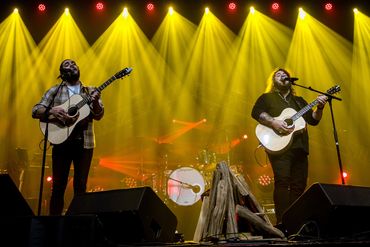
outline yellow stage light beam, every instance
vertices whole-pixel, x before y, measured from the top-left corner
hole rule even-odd
[[[351,44],[338,34],[333,31],[305,12],[305,19],[298,18],[297,21],[286,65],[297,75],[316,84],[313,85],[323,85],[329,87],[335,81],[349,81],[350,79]]]
[[[54,78],[56,78],[59,74],[58,68],[62,60],[69,58],[73,59],[77,61],[86,53],[89,48],[89,45],[76,23],[73,18],[69,10],[66,9],[65,13],[61,15],[61,16],[50,30],[46,35],[40,42],[39,47],[41,51],[43,59],[47,59],[46,60],[52,70],[48,70],[55,75]],[[55,83],[55,81],[49,82],[47,87]],[[84,77],[84,73],[81,73],[82,78]]]
[[[189,44],[189,56],[183,56],[189,59],[183,67],[181,79],[183,85],[178,94],[178,100],[176,112],[182,116],[176,118],[189,119],[197,119],[198,112],[202,112],[204,115],[198,117],[206,117],[211,122],[216,121],[220,117],[217,113],[221,106],[222,98],[228,85],[227,80],[231,72],[233,55],[232,44],[235,36],[211,11],[208,14],[204,13],[203,17],[195,34],[194,41]],[[217,111],[212,114],[208,112],[213,110],[206,107],[211,103],[217,106]]]
[[[370,142],[369,138],[363,138],[368,135],[368,131],[370,127],[370,117],[367,113],[370,109],[370,104],[368,98],[370,95],[369,80],[370,82],[370,60],[369,56],[370,52],[370,18],[366,15],[357,10],[358,11],[354,11],[354,30],[353,47],[352,80],[348,89],[350,97],[346,103],[347,107],[351,106],[351,111],[349,112],[348,119],[351,119],[348,129],[347,139],[345,141],[350,147],[348,152],[350,156],[347,163],[352,165],[352,176],[364,180],[356,182],[360,184],[367,184],[366,178],[363,178],[363,175],[369,173],[368,163],[370,162],[370,157],[367,155]]]
[[[35,78],[31,76],[35,63],[31,58],[35,53],[36,45],[21,18],[20,14],[15,11],[0,24],[0,65],[0,80],[2,84],[2,89],[0,93],[0,110],[5,114],[0,120],[0,170],[2,165],[15,160],[15,147],[22,147],[27,148],[38,142],[35,138],[32,131],[25,131],[25,125],[28,128],[37,127],[35,122],[30,119],[30,110],[36,99],[34,95],[36,85],[40,83],[42,77]]]
[[[152,43],[165,62],[163,63],[158,63],[156,69],[161,74],[165,74],[162,82],[163,86],[163,90],[166,90],[166,97],[161,101],[166,102],[168,109],[161,116],[166,116],[167,120],[172,118],[172,116],[166,114],[170,114],[176,109],[176,105],[179,104],[178,99],[179,92],[180,92],[183,85],[181,78],[188,60],[189,52],[189,44],[192,42],[197,26],[176,12],[171,15],[168,13],[162,22],[160,26],[152,39]]]
[[[235,122],[241,116],[228,114],[227,109],[239,109],[238,112],[243,112],[240,102],[244,101],[251,102],[255,101],[260,94],[263,93],[267,85],[267,79],[272,70],[277,67],[283,67],[288,51],[293,31],[287,27],[268,17],[256,10],[254,14],[250,13],[247,17],[240,31],[238,36],[233,45],[236,49],[235,54],[237,55],[233,59],[233,66],[230,78],[227,82],[229,89],[225,91],[225,96],[222,98],[225,105],[224,110],[225,113],[223,117],[224,121]],[[255,126],[254,120],[246,117],[248,126]]]
[[[97,129],[96,133],[111,133],[107,139],[100,140],[102,147],[106,144],[107,150],[111,146],[121,146],[125,144],[124,138],[129,139],[146,132],[151,131],[155,132],[165,124],[161,119],[168,115],[168,107],[165,81],[165,62],[132,17],[128,10],[126,17],[119,15],[106,31],[102,34],[92,47],[92,53],[96,55],[98,63],[96,65],[94,61],[88,65],[101,72],[93,78],[96,81],[102,81],[111,76],[124,67],[132,67],[133,71],[131,75],[121,81],[115,82],[103,92],[104,102],[107,108],[106,114],[104,118],[105,123],[110,126],[108,129]],[[150,115],[150,119],[146,118]]]
[[[348,87],[351,77],[351,69],[352,47],[350,42],[311,16],[309,13],[305,12],[304,20],[301,17],[301,11],[298,15],[294,33],[285,68],[290,69],[294,76],[301,79],[297,83],[307,86],[311,86],[316,89],[325,91],[336,84],[340,84],[343,92],[341,96],[347,99]],[[313,128],[309,130],[311,135],[311,146],[312,154],[310,158],[320,160],[320,162],[315,164],[313,170],[318,174],[327,172],[329,168],[333,173],[338,169],[337,165],[326,167],[322,166],[325,164],[337,164],[337,159],[335,153],[335,146],[333,142],[325,146],[325,153],[331,153],[334,155],[323,155],[323,144],[332,136],[319,133],[332,133],[332,126],[329,112],[325,111],[319,128]],[[338,129],[347,129],[348,108],[341,107],[336,108],[336,119],[338,122]],[[295,89],[298,95],[301,95],[310,102],[314,100],[317,95],[307,90]]]
[[[291,39],[293,33],[291,29],[277,22],[258,11],[255,11],[254,14],[248,15],[239,33],[239,36],[236,44],[238,57],[237,57],[233,76],[236,78],[244,78],[240,81],[250,81],[254,83],[248,84],[249,93],[255,95],[265,90],[266,84],[266,80],[272,70],[277,67],[281,67],[285,63]],[[245,90],[245,83],[233,84],[233,90],[241,92]]]
[[[30,116],[30,112],[29,112],[33,105],[39,101],[42,94],[50,87],[61,82],[57,78],[59,74],[59,67],[62,60],[69,58],[76,60],[80,67],[82,65],[78,60],[87,52],[89,45],[76,24],[73,19],[71,12],[67,15],[64,12],[51,29],[41,41],[37,48],[33,52],[31,61],[35,61],[29,69],[28,67],[28,75],[27,80],[30,84],[31,89],[27,92],[33,92],[33,96],[32,105],[28,106],[28,110],[27,115]],[[35,127],[32,132],[33,136],[34,146],[38,146],[38,142],[42,141],[42,136],[39,132],[39,127]],[[86,75],[85,71],[81,71],[81,79],[83,82]],[[37,121],[33,120],[33,124],[38,124]]]
[[[166,62],[167,66],[171,67],[171,71],[176,73],[179,77],[181,69],[185,65],[186,57],[186,52],[189,48],[189,46],[196,31],[197,26],[193,23],[179,14],[175,11],[171,17],[168,13],[157,30],[152,39],[152,43],[162,57]]]

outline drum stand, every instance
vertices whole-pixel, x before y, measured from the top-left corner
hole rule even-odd
[[[231,161],[230,154],[230,152],[231,146],[229,141],[229,137],[227,132],[228,131],[224,130],[225,134],[225,138],[227,145],[228,143],[227,158],[227,163],[230,168]]]

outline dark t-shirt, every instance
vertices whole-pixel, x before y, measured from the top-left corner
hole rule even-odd
[[[273,92],[271,93],[266,93],[260,96],[257,100],[252,110],[252,117],[258,121],[261,113],[264,112],[268,113],[271,117],[278,117],[285,108],[292,108],[298,111],[305,107],[308,103],[301,97],[290,94],[285,98],[277,92]],[[296,132],[293,138],[293,142],[289,149],[302,149],[308,154],[309,152],[308,133],[306,128],[303,132]],[[308,112],[303,115],[304,120],[311,125],[317,125],[319,122],[312,117],[312,108]]]

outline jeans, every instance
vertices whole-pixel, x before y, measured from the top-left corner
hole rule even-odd
[[[50,215],[61,215],[64,207],[64,196],[67,185],[70,168],[72,161],[74,166],[73,187],[74,191],[74,195],[77,195],[85,193],[90,166],[93,154],[93,149],[87,149],[83,148],[83,139],[75,139],[73,140],[68,140],[61,144],[53,146],[52,155],[52,192],[50,202]]]
[[[305,189],[307,184],[308,168],[308,159],[307,154],[304,150],[298,149],[291,149],[279,155],[268,155],[271,163],[274,175],[274,189],[273,196],[275,207],[275,212],[277,223],[281,223],[283,214],[296,199],[303,193]]]

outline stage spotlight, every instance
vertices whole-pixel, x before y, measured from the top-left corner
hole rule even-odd
[[[154,5],[153,3],[149,3],[146,5],[146,9],[149,11],[153,11],[155,6]]]
[[[353,11],[355,14],[358,14],[359,10],[356,8],[354,8]]]
[[[255,9],[252,5],[252,7],[250,7],[250,13],[253,14],[255,13]]]
[[[46,11],[46,7],[45,4],[40,3],[38,6],[38,8],[39,12],[43,12]]]
[[[137,181],[133,178],[128,176],[126,176],[120,181],[124,186],[124,188],[134,188],[138,186],[138,185]]]
[[[128,17],[128,9],[125,7],[124,7],[122,15],[125,19],[126,18]]]
[[[65,14],[68,15],[69,15],[69,8],[65,8]]]
[[[236,3],[232,2],[231,1],[228,5],[228,9],[231,11],[235,11],[237,7]]]
[[[279,3],[275,2],[271,5],[272,10],[276,11],[279,10],[280,6]]]
[[[263,174],[258,177],[257,182],[258,188],[263,192],[271,192],[273,188],[273,178],[272,178],[268,175],[267,174]]]
[[[18,13],[18,8],[15,8],[13,11],[13,13]]]
[[[299,17],[303,20],[305,18],[306,14],[304,10],[302,9],[304,8],[299,8]]]
[[[101,11],[104,9],[104,4],[102,2],[98,2],[98,4],[97,2],[95,6],[96,10]]]
[[[333,6],[334,7],[332,3],[326,3],[325,6],[325,10],[329,11],[333,10]]]
[[[46,181],[48,182],[52,182],[52,176],[47,176]]]
[[[174,11],[173,7],[169,7],[169,14],[172,15],[173,15]]]
[[[258,183],[262,186],[267,186],[271,184],[272,180],[270,176],[264,174],[262,175],[258,178]]]

